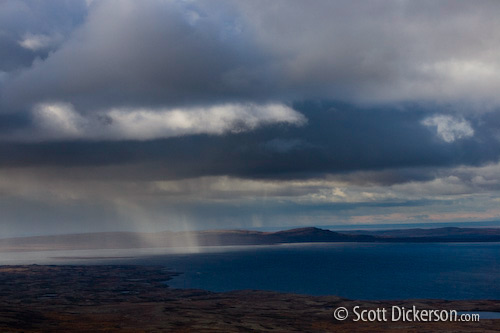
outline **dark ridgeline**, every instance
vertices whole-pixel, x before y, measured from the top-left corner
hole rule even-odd
[[[215,230],[207,231],[143,233],[127,232],[109,232],[13,238],[0,239],[0,251],[33,251],[48,250],[93,249],[164,247],[213,246],[244,245],[268,245],[284,243],[331,242],[475,242],[500,242],[500,228],[448,228],[385,230],[381,231],[365,231],[359,230],[338,232],[312,227],[307,227],[275,232],[267,232],[243,230]]]

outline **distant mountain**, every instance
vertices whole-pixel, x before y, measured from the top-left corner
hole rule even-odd
[[[448,227],[441,228],[432,228],[426,229],[422,228],[404,229],[383,230],[369,231],[363,230],[343,231],[344,234],[357,235],[369,235],[381,239],[405,241],[417,241],[422,242],[428,240],[441,241],[446,241],[450,242],[454,241],[461,242],[468,242],[499,241],[500,235],[500,228],[470,228]]]
[[[392,230],[378,231],[365,231],[359,230],[338,232],[311,227],[274,232],[266,232],[242,230],[221,230],[182,232],[173,232],[169,231],[154,233],[113,232],[92,233],[0,239],[0,252],[58,250],[91,249],[140,248],[157,247],[223,246],[234,245],[267,245],[285,243],[323,242],[500,242],[500,228],[449,228]]]
[[[315,242],[366,242],[377,241],[375,236],[357,234],[351,235],[313,227],[307,227],[305,228],[300,228],[276,232],[268,234],[268,237],[276,243],[292,243]]]

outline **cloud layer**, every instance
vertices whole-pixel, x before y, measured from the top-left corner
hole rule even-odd
[[[151,1],[144,4],[131,1],[96,0],[89,6],[75,3],[62,8],[76,16],[75,23],[61,21],[39,8],[30,10],[24,2],[11,0],[2,5],[5,13],[17,13],[22,17],[17,24],[8,19],[3,35],[15,40],[26,49],[36,51],[53,46],[55,50],[9,78],[2,97],[14,106],[51,99],[93,108],[127,103],[142,104],[167,104],[201,102],[218,102],[237,99],[271,99],[322,98],[369,102],[378,101],[463,101],[498,104],[497,90],[500,86],[498,57],[500,52],[497,14],[500,6],[495,1],[482,1],[480,6],[452,1],[420,1],[416,3],[397,1],[367,3],[363,1],[337,2],[319,1],[313,6],[296,0],[292,3],[276,0],[271,6],[260,1],[246,2],[213,1],[209,4],[193,1]],[[32,23],[32,31],[22,31],[20,23]],[[22,9],[35,18],[23,16]],[[53,24],[41,24],[43,18]]]
[[[230,227],[351,223],[488,220],[499,219],[497,178],[500,155],[500,30],[498,1],[353,1],[211,1],[53,0],[41,1],[7,0],[0,2],[0,212],[6,235],[36,230],[115,230],[138,228]]]
[[[120,108],[107,110],[93,114],[80,114],[70,103],[40,103],[35,106],[32,113],[33,123],[29,130],[20,130],[4,137],[5,140],[31,142],[74,140],[114,140],[149,140],[196,134],[205,134],[220,135],[226,133],[235,133],[248,131],[264,125],[275,124],[302,125],[307,122],[303,115],[284,105],[276,104],[257,105],[253,104],[229,104],[206,107],[164,109],[128,108]]]

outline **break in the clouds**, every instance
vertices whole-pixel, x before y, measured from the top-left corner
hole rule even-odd
[[[315,225],[343,223],[498,220],[500,137],[500,30],[498,1],[290,1],[211,1],[53,0],[41,1],[7,0],[0,2],[0,215],[4,235],[35,232],[139,229],[198,228]]]

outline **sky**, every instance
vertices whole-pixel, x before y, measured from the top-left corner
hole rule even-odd
[[[347,225],[494,221],[500,218],[500,1],[356,1],[303,1],[81,0],[1,0],[0,5],[0,233],[2,237],[76,232],[185,230]]]

